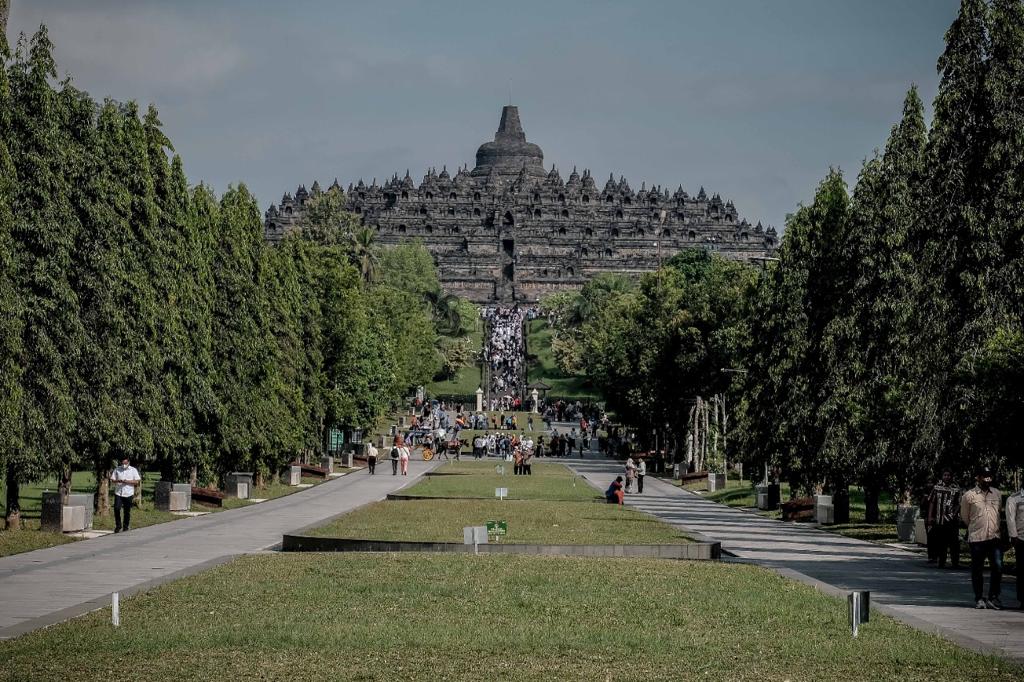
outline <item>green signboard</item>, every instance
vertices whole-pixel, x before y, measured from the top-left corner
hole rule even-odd
[[[503,536],[507,535],[507,521],[504,520],[500,521],[487,521],[486,524],[488,535]]]
[[[328,450],[332,452],[340,452],[344,445],[344,432],[336,429],[331,429],[329,432],[329,441]]]

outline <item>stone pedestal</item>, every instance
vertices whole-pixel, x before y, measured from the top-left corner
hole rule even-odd
[[[225,495],[228,497],[236,497],[240,499],[249,499],[251,495],[253,479],[253,472],[231,472],[225,475]]]
[[[399,418],[399,427],[406,427],[408,424],[408,419],[406,415],[400,415]]]
[[[483,392],[482,388],[478,388],[475,392],[476,396],[476,412],[483,412]]]
[[[915,506],[902,506],[897,508],[897,533],[898,537],[901,542],[912,542],[913,538],[915,525],[919,514],[919,508]]]
[[[161,480],[156,483],[154,489],[154,507],[159,510],[172,512],[181,511],[190,511],[191,505],[191,486],[187,483],[177,483]]]
[[[831,495],[815,495],[815,521],[820,524],[829,524],[834,523],[834,510],[833,499]]]
[[[95,502],[95,495],[92,493],[73,493],[68,496],[67,506],[80,507],[84,508],[84,529],[88,529],[92,528],[93,522],[93,517]]]
[[[759,484],[755,486],[756,506],[759,510],[769,510],[769,504],[768,485]]]
[[[926,523],[924,518],[917,518],[915,522],[914,535],[913,542],[918,545],[926,546],[928,542]]]
[[[93,494],[75,494],[69,496],[69,501],[74,501],[80,504],[63,505],[60,492],[44,492],[42,502],[41,517],[41,526],[42,530],[54,532],[76,532],[85,530],[91,526]]]
[[[681,476],[681,465],[678,463],[673,463],[673,480],[679,480]]]
[[[325,469],[329,473],[333,473],[334,469],[334,456],[322,456],[321,459],[321,467]]]
[[[287,484],[291,486],[298,486],[301,482],[301,466],[292,465],[286,473]]]
[[[345,453],[344,458],[344,466],[349,469],[354,468],[354,453],[351,451]]]
[[[717,492],[726,488],[726,475],[717,473],[709,473],[707,486],[709,492]]]

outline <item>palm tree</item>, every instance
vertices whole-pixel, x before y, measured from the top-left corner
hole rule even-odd
[[[432,312],[438,332],[448,336],[456,336],[460,330],[462,325],[462,319],[459,307],[459,299],[455,294],[445,293],[440,289],[428,293],[426,297],[431,306]]]
[[[350,258],[352,262],[359,270],[364,283],[370,283],[376,279],[378,262],[375,241],[376,234],[374,229],[369,227],[362,227],[350,233]]]

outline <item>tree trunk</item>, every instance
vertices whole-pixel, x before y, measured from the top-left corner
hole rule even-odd
[[[193,465],[190,470],[189,481],[190,485],[197,488],[198,482],[198,465]]]
[[[880,488],[876,485],[865,485],[864,489],[865,503],[865,523],[874,524],[880,523],[880,507],[879,503],[880,497]]]
[[[6,528],[9,530],[20,530],[22,526],[20,504],[20,482],[13,466],[9,465],[6,472]]]
[[[97,481],[97,494],[95,502],[95,511],[98,517],[109,517],[111,511],[109,497],[109,480],[111,473],[109,464],[96,462],[94,468]]]
[[[71,483],[72,474],[70,465],[62,465],[59,477],[58,489],[61,495],[62,504],[66,505],[68,501],[68,497],[71,493]]]
[[[258,489],[263,489],[265,486],[265,478],[261,467],[257,466],[254,471],[253,482],[254,487]]]
[[[834,486],[832,497],[834,512],[834,524],[848,524],[850,521],[850,502],[848,485],[844,483]]]

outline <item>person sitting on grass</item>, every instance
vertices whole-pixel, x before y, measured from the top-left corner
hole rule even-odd
[[[624,500],[623,485],[623,476],[618,476],[611,484],[605,494],[607,503],[612,504],[617,504],[622,505]]]

